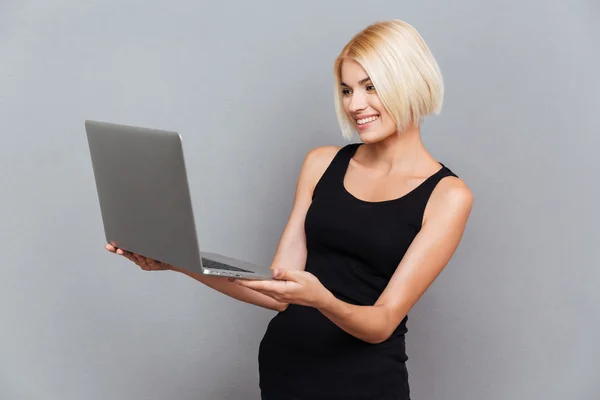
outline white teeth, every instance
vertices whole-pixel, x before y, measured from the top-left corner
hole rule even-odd
[[[375,116],[367,118],[357,120],[357,124],[359,125],[366,124],[366,123],[374,121],[380,117],[378,116]]]

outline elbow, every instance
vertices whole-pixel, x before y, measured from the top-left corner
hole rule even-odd
[[[372,338],[370,339],[365,340],[367,343],[376,345],[379,344],[383,343],[386,339]]]
[[[390,338],[393,333],[394,329],[387,325],[377,329],[372,330],[367,336],[362,339],[369,344],[380,344],[384,342]]]
[[[379,327],[372,329],[370,336],[364,340],[371,344],[380,344],[386,341],[391,337],[398,326],[403,317],[399,320],[397,316],[394,315],[394,313],[388,313],[385,318],[383,323]]]
[[[390,338],[392,333],[388,333],[386,330],[385,332],[379,332],[372,335],[367,338],[365,338],[365,341],[370,344],[380,344],[384,342]]]

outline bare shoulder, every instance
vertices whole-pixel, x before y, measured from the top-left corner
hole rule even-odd
[[[306,155],[299,175],[297,191],[300,193],[300,197],[304,197],[309,198],[312,194],[317,184],[341,147],[336,146],[323,146],[310,150]]]
[[[323,146],[312,149],[308,152],[304,160],[304,163],[302,168],[304,173],[309,176],[311,181],[314,183],[321,177],[332,161],[335,156],[341,148],[340,146]]]
[[[341,148],[340,146],[323,146],[312,149],[308,152],[305,158],[305,165],[310,168],[322,169],[326,169],[327,167]]]
[[[457,177],[453,176],[448,176],[450,177],[443,178],[438,184],[432,194],[432,196],[442,197],[450,201],[461,203],[471,203],[473,200],[473,196],[471,191],[464,181]]]
[[[436,186],[432,193],[428,203],[426,213],[430,216],[451,216],[467,218],[472,208],[474,198],[472,192],[465,182],[459,178],[453,176],[449,176],[442,179]]]

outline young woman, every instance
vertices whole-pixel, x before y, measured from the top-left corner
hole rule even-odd
[[[279,311],[269,324],[259,349],[260,386],[264,400],[410,399],[406,364],[405,341],[407,313],[445,267],[460,242],[473,202],[472,194],[464,182],[426,150],[420,136],[420,126],[423,118],[441,111],[443,95],[443,81],[437,63],[422,38],[413,27],[402,21],[395,20],[372,24],[359,33],[345,46],[334,65],[336,108],[343,133],[349,140],[356,130],[361,141],[340,148],[329,146],[314,149],[307,154],[298,179],[293,209],[272,263],[275,281],[238,281],[193,274],[107,245],[108,250],[125,256],[146,270],[169,269],[184,273],[217,290],[242,301]]]

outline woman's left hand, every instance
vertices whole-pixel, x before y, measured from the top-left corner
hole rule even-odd
[[[274,280],[234,280],[240,285],[257,291],[266,295],[280,302],[320,308],[333,296],[312,273],[304,271],[275,269],[273,274]]]

